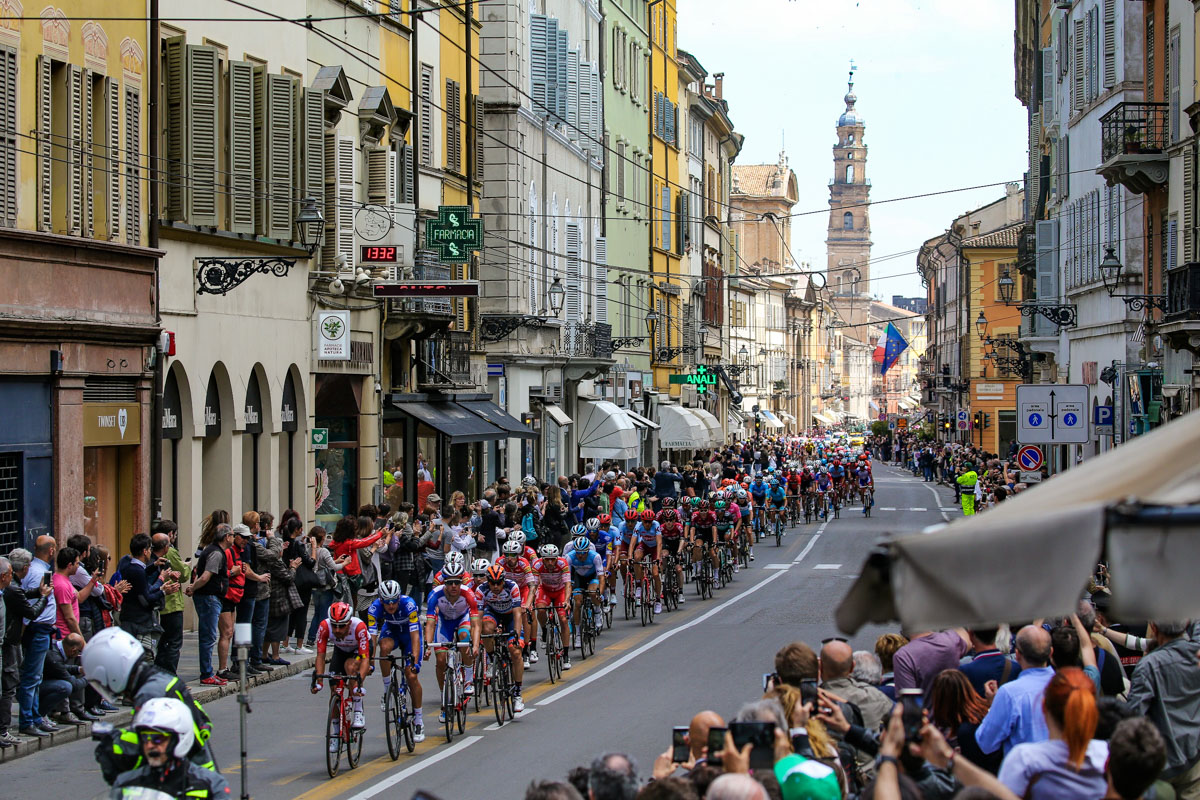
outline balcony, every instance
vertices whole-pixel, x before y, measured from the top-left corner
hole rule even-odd
[[[1167,307],[1158,330],[1165,337],[1173,350],[1186,350],[1200,356],[1200,263],[1192,262],[1167,272]]]
[[[1137,193],[1145,194],[1167,183],[1170,162],[1165,150],[1169,143],[1169,105],[1165,103],[1143,102],[1123,102],[1101,117],[1102,149],[1102,163],[1096,171],[1104,177],[1109,185],[1120,184]]]
[[[569,381],[592,379],[607,371],[613,363],[611,325],[604,323],[592,323],[570,322],[563,326],[561,352],[569,359],[564,368],[564,379]]]
[[[454,301],[446,298],[388,298],[386,307],[387,315],[384,327],[384,338],[388,340],[406,338],[424,338],[447,329],[455,319]],[[412,278],[419,280],[450,280],[454,278],[451,267],[439,264],[434,251],[422,250],[417,252]]]
[[[431,335],[419,344],[417,362],[417,383],[419,392],[448,391],[472,387],[470,363],[471,336],[470,332],[443,330]]]

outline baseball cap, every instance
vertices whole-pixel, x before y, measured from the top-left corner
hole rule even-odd
[[[239,523],[232,527],[232,532],[236,535],[243,537],[251,537],[251,531],[247,525]]]
[[[491,508],[491,505],[488,500],[484,499],[479,499],[479,505],[481,509],[486,510]]]
[[[820,762],[797,755],[789,755],[777,762],[774,768],[776,778],[780,785],[783,800],[841,800],[841,791],[836,774],[831,768]]]
[[[441,496],[435,493],[430,493],[427,497],[427,502],[432,503],[441,503]]]

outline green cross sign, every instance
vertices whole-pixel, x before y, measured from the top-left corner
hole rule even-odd
[[[471,252],[482,248],[483,226],[482,220],[472,217],[472,208],[463,206],[439,206],[437,219],[426,220],[426,247],[438,250],[440,263],[462,264],[469,263]]]
[[[696,366],[694,373],[684,374],[674,374],[669,376],[669,384],[690,384],[695,386],[698,394],[705,394],[711,387],[715,387],[717,383],[717,374],[708,370],[704,365]]]

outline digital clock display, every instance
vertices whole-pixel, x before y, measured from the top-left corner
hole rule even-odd
[[[398,258],[398,246],[370,245],[362,245],[360,248],[360,262],[387,263],[395,263]]]

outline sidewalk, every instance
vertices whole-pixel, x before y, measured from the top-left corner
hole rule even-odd
[[[199,682],[198,638],[196,632],[185,632],[179,663],[179,677],[187,682],[193,697],[203,705],[221,697],[237,693],[239,684],[235,681],[221,687],[202,686]],[[0,764],[62,744],[90,737],[92,723],[68,726],[60,725],[60,730],[44,738],[21,737],[14,730],[20,715],[14,703],[13,714],[14,734],[23,741],[14,747],[0,749]],[[281,658],[292,663],[287,666],[277,666],[271,672],[248,677],[248,683],[250,687],[285,678],[311,668],[315,661],[315,655],[293,655],[281,653]],[[103,723],[119,727],[129,725],[133,716],[129,710],[124,709],[104,716]],[[217,659],[214,646],[213,661],[215,668]]]

